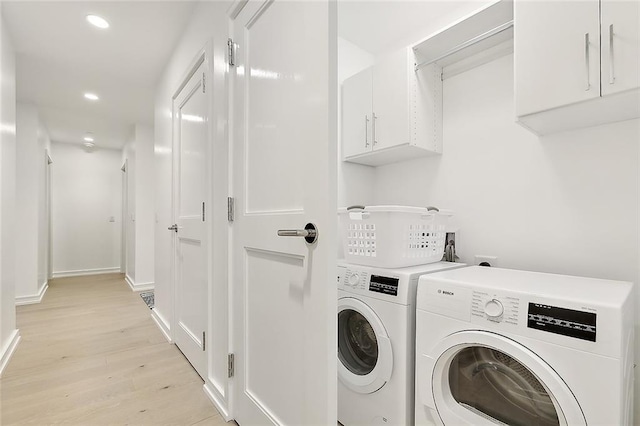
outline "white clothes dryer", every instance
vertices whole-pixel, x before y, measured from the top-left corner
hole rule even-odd
[[[338,421],[346,426],[383,424],[388,425],[408,425],[413,423],[415,371],[415,301],[418,278],[422,275],[467,266],[459,263],[441,262],[425,265],[396,269],[387,269],[341,263],[338,268],[338,399]]]
[[[473,266],[468,268],[428,275],[420,278],[417,294],[416,345],[416,425],[570,425],[631,425],[633,414],[634,289],[632,283]]]

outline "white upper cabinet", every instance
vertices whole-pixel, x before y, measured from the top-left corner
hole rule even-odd
[[[638,104],[640,100],[639,79],[638,1],[585,0],[577,1],[539,1],[517,0],[514,9],[515,33],[515,107],[519,122],[539,134],[543,134],[634,118],[638,116]]]
[[[343,157],[345,161],[375,166],[400,161],[419,156],[439,154],[442,149],[442,91],[441,70],[436,66],[427,67],[415,72],[415,56],[412,48],[408,47],[379,58],[373,66],[345,80],[342,87],[342,135]]]
[[[342,112],[343,116],[342,125],[343,157],[350,157],[362,154],[371,151],[372,145],[372,128],[371,124],[372,116],[372,68],[368,68],[344,81],[342,88]]]
[[[610,94],[619,93],[640,87],[640,1],[634,0],[612,1],[601,1],[602,45],[602,95],[605,96]]]

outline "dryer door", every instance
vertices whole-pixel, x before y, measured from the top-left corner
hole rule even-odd
[[[390,379],[393,365],[393,356],[390,340],[381,320],[369,306],[359,299],[348,297],[338,299],[338,377],[344,385],[356,392],[366,394],[375,392],[384,386]]]
[[[472,425],[489,425],[504,424],[512,426],[537,425],[543,426],[562,425],[586,425],[584,414],[568,386],[547,363],[530,350],[507,337],[485,331],[464,331],[449,335],[438,344],[431,355],[422,355],[418,361],[419,389],[420,397],[427,406],[434,406],[443,424]]]

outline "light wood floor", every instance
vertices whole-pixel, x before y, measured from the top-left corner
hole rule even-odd
[[[42,303],[17,307],[17,321],[22,339],[0,382],[0,425],[47,424],[104,425],[224,425],[224,421],[203,392],[203,382],[176,347],[165,340],[150,317],[150,311],[137,293],[132,292],[119,274],[57,279],[51,281]]]

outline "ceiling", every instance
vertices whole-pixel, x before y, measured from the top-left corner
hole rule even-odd
[[[86,133],[92,133],[98,147],[119,149],[123,147],[135,123],[153,124],[155,88],[195,6],[193,1],[44,1],[40,2],[18,1],[2,1],[2,14],[13,43],[17,60],[17,99],[37,106],[52,141],[81,144]],[[85,18],[89,13],[104,17],[110,24],[110,29],[100,29],[89,24]],[[90,91],[100,97],[99,101],[88,101],[82,95]]]
[[[471,13],[490,1],[488,0],[381,0],[338,0],[338,35],[370,53],[376,55],[417,42],[429,35],[447,26],[461,17]]]
[[[97,147],[121,149],[130,136],[134,123],[153,123],[155,88],[195,6],[194,1],[1,1],[3,18],[13,42],[17,57],[17,101],[36,104],[52,141],[82,144],[86,133],[93,133]],[[417,41],[480,6],[489,0],[339,0],[338,5],[338,35],[374,55]],[[103,30],[94,27],[85,20],[87,14],[97,14],[108,20],[111,28]],[[101,96],[98,102],[87,101],[82,95],[91,91]]]

